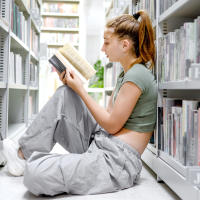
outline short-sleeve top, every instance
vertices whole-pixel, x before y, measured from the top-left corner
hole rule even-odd
[[[152,73],[145,65],[141,64],[135,64],[124,75],[124,71],[121,72],[118,77],[113,97],[113,106],[117,96],[117,95],[121,87],[125,82],[130,81],[137,85],[140,89],[141,89],[142,93],[137,102],[131,114],[126,122],[123,127],[137,132],[150,132],[154,130],[155,129],[157,112],[157,84],[153,74]]]

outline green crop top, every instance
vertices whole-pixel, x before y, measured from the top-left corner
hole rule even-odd
[[[157,112],[157,85],[154,76],[150,70],[146,68],[146,66],[142,64],[135,64],[132,68],[127,71],[124,76],[124,71],[121,72],[118,77],[113,97],[113,105],[114,105],[115,100],[119,91],[124,82],[130,81],[134,83],[141,89],[142,93],[137,102],[131,114],[126,122],[123,127],[137,132],[150,132],[154,130],[155,129]]]

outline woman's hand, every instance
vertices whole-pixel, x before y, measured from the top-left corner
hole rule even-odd
[[[56,69],[57,74],[58,74],[59,78],[64,85],[66,85],[66,80],[64,75],[66,74],[66,71],[64,71],[61,73],[59,73],[60,72]]]
[[[78,76],[77,76],[73,70],[72,71],[70,74],[69,70],[66,69],[66,74],[65,76],[66,84],[76,92],[79,94],[79,92],[83,89],[84,89],[82,82]]]

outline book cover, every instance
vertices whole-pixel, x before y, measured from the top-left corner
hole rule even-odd
[[[60,73],[66,69],[67,67],[71,73],[72,68],[81,80],[83,84],[96,73],[96,70],[82,57],[81,57],[79,53],[71,44],[67,43],[64,46],[57,51],[56,52],[49,60],[49,61]]]

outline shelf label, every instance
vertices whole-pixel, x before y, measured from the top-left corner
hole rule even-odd
[[[186,166],[186,182],[191,185],[193,185],[199,187],[200,187],[200,166]]]

